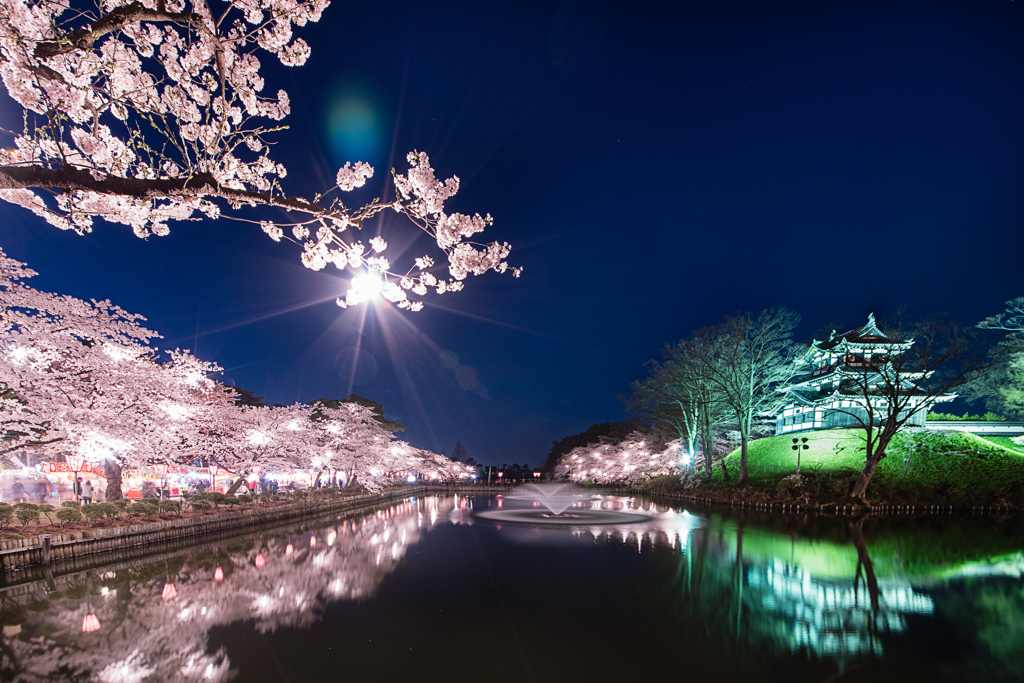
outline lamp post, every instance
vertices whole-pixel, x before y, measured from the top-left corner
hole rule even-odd
[[[212,479],[212,488],[216,490],[216,478],[220,472],[220,468],[217,464],[213,464],[208,466],[209,471]]]
[[[534,473],[533,471],[533,476],[536,481],[540,481],[539,480],[541,476],[541,472],[537,471],[535,471]]]
[[[73,472],[73,490],[75,494],[76,501],[80,502],[80,488],[78,484],[78,473],[81,469],[84,461],[84,457],[80,455],[73,455],[69,454],[65,456],[68,466]]]
[[[793,443],[792,449],[797,452],[797,467],[796,474],[800,476],[801,452],[810,448],[807,444],[808,438],[805,437],[801,439],[795,438],[792,439]]]

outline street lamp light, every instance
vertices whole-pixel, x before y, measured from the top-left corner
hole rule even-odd
[[[801,458],[800,460],[801,451],[809,449],[807,443],[809,438],[805,437],[801,439],[795,438],[792,439],[793,443],[792,449],[797,452],[797,467],[796,474],[800,476],[800,468]]]

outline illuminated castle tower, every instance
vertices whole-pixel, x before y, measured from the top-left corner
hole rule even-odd
[[[785,403],[776,414],[776,434],[812,429],[861,426],[860,420],[867,421],[866,402],[870,401],[877,422],[879,414],[886,415],[886,396],[873,394],[873,388],[891,386],[897,381],[909,386],[922,377],[922,373],[913,373],[893,366],[893,359],[898,359],[912,346],[913,341],[890,338],[876,326],[874,315],[870,314],[866,326],[838,335],[833,332],[828,341],[814,341],[802,361],[810,371],[780,390],[785,396]],[[928,409],[921,409],[908,420],[907,425],[924,426]],[[920,398],[910,395],[905,411],[915,410],[926,398],[922,391]],[[953,400],[956,396],[952,394],[930,399],[935,403]]]

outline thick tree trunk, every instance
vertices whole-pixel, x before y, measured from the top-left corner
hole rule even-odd
[[[741,425],[740,435],[741,437],[741,450],[740,471],[738,481],[738,483],[744,483],[748,478],[747,469],[748,447],[748,434],[743,430]]]
[[[881,459],[885,457],[885,453],[883,447],[875,450],[872,454],[867,456],[865,466],[856,481],[850,495],[854,498],[865,500],[866,496],[866,490],[870,482],[876,468]]]
[[[239,487],[245,480],[245,475],[238,477],[232,484],[224,495],[230,496],[235,494]]]
[[[713,450],[713,433],[710,427],[706,425],[702,430],[700,439],[702,452],[705,464],[705,477],[707,481],[713,481],[713,464],[712,460]]]
[[[112,459],[106,459],[103,464],[106,479],[105,500],[109,502],[119,500],[123,497],[122,490],[122,469],[119,463]]]

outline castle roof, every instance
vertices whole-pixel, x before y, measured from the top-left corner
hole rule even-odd
[[[838,335],[834,333],[829,340],[815,343],[816,348],[822,350],[830,350],[843,344],[850,345],[882,345],[889,344],[905,346],[909,345],[906,341],[889,336],[878,328],[873,313],[868,315],[868,322],[864,326]]]

